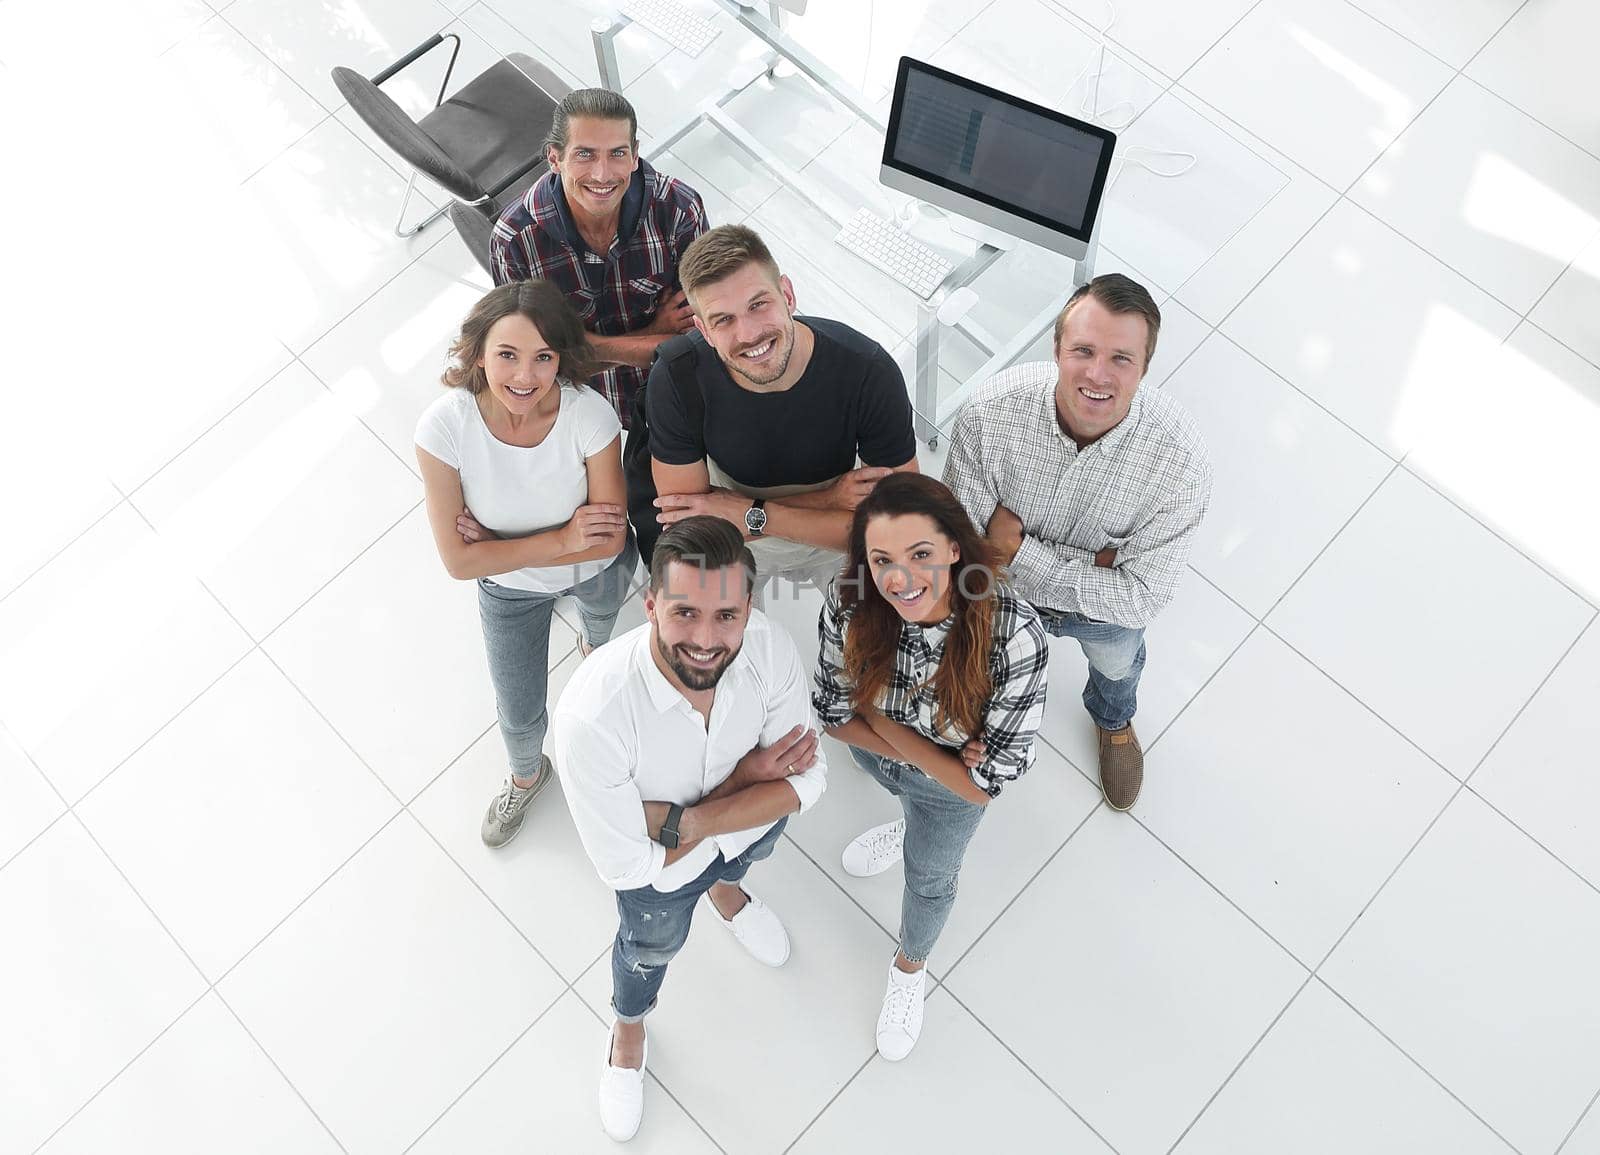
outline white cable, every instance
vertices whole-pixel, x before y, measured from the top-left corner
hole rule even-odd
[[[1106,49],[1103,42],[1099,47],[1098,62],[1094,55],[1069,85],[1068,94],[1072,93],[1093,72],[1092,89],[1086,84],[1078,107],[1086,119],[1118,132],[1129,127],[1139,112],[1133,101],[1121,101],[1104,110],[1099,107],[1099,88],[1105,72],[1104,62]],[[1128,166],[1142,168],[1161,178],[1177,178],[1192,170],[1198,161],[1196,154],[1179,150],[1166,150],[1134,145],[1123,149],[1108,178],[1107,185],[1108,190]],[[1114,0],[1105,0],[1109,19],[1095,30],[1103,37],[1116,22],[1118,11]],[[1153,158],[1171,157],[1180,160],[1177,167],[1159,167],[1151,161],[1132,154],[1144,154]]]

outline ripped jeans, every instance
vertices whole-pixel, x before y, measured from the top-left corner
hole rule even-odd
[[[638,1022],[653,1009],[669,963],[686,942],[697,900],[715,884],[741,882],[752,864],[770,856],[786,824],[787,817],[780,818],[760,839],[730,861],[719,854],[699,877],[671,892],[662,892],[651,886],[615,892],[621,925],[612,948],[613,1006],[619,1022]]]

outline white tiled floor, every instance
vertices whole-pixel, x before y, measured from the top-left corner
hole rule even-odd
[[[1153,628],[1138,725],[1150,757],[1145,797],[1129,816],[1100,805],[1077,648],[1058,642],[1039,767],[998,802],[971,850],[916,1053],[902,1065],[875,1058],[871,1031],[898,914],[899,874],[851,880],[837,866],[842,842],[891,811],[835,747],[834,789],[751,878],[795,936],[789,966],[766,972],[704,919],[673,969],[654,1031],[643,1152],[999,1151],[1595,1155],[1600,1151],[1600,758],[1600,533],[1600,106],[1592,90],[1598,9],[1586,0],[811,0],[796,37],[880,102],[903,50],[1078,111],[1104,28],[1103,115],[1133,120],[1125,144],[1195,152],[1194,171],[1169,181],[1129,167],[1109,195],[1102,267],[1139,269],[1168,313],[1151,387],[1168,388],[1194,412],[1217,458],[1216,499],[1179,596]],[[72,229],[38,226],[37,181],[0,187],[7,363],[0,455],[0,1152],[372,1152],[611,1151],[594,1118],[614,912],[553,789],[510,849],[486,851],[476,827],[504,767],[471,592],[442,574],[422,519],[410,437],[456,322],[487,282],[445,226],[404,242],[389,233],[405,177],[336,96],[330,65],[370,72],[447,25],[462,33],[465,72],[502,51],[531,51],[577,82],[595,77],[588,27],[609,0],[0,0],[0,125],[54,171],[83,205]],[[915,302],[832,245],[826,219],[705,129],[662,162],[701,186],[718,217],[768,231],[808,310],[840,316],[905,356]],[[757,81],[729,113],[819,184],[835,212],[873,201],[878,136],[798,78]],[[660,131],[760,50],[714,0],[688,0],[723,31],[694,62],[637,26],[618,37],[618,60],[647,132]],[[1020,251],[983,278],[974,320],[1002,337],[1062,288],[1060,259]],[[552,694],[576,665],[570,619],[551,633]],[[775,608],[809,652],[815,603]],[[964,384],[978,353],[952,341],[944,389]]]

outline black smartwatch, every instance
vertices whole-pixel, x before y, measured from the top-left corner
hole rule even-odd
[[[762,536],[767,522],[767,515],[764,509],[764,498],[755,498],[751,507],[745,512],[744,521],[746,530],[753,536]]]
[[[670,808],[667,816],[663,823],[657,840],[668,850],[678,849],[680,842],[679,824],[684,810],[683,805],[673,804]]]

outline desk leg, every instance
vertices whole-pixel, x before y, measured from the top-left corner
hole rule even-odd
[[[1074,280],[1076,285],[1084,285],[1093,279],[1095,266],[1098,254],[1099,238],[1099,227],[1098,219],[1091,232],[1091,236],[1084,257],[1080,260],[1074,262]]]
[[[938,307],[926,301],[918,303],[915,348],[914,395],[914,417],[915,427],[931,451],[938,447],[939,429],[934,420],[938,415],[939,345],[942,325],[938,317]]]
[[[607,17],[597,17],[591,23],[591,33],[599,76],[599,86],[614,92],[621,93],[623,88],[615,47],[615,38],[625,24]]]

